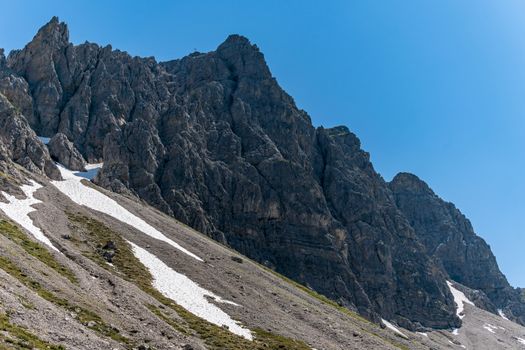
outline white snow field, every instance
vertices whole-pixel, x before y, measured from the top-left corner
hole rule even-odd
[[[75,175],[86,179],[90,180],[94,179],[98,172],[102,167],[104,163],[96,163],[94,164],[87,164],[85,168],[86,168],[86,172],[73,172]]]
[[[448,281],[447,280],[447,284],[454,298],[454,300],[457,306],[456,315],[461,319],[463,319],[465,315],[464,314],[464,304],[466,303],[475,306],[465,295],[464,293],[454,288],[452,282]]]
[[[395,332],[401,336],[406,339],[408,339],[408,337],[404,334],[396,327],[391,323],[388,321],[384,319],[381,319],[382,323],[388,328]]]
[[[72,200],[78,204],[108,215],[122,222],[132,226],[141,231],[145,234],[151,237],[169,244],[176,249],[186,254],[199,261],[203,261],[202,259],[172,240],[140,218],[136,216],[120,205],[114,200],[100,192],[90,187],[85,185],[81,182],[84,178],[69,170],[60,165],[59,169],[64,180],[62,181],[52,181],[53,185]]]
[[[3,196],[7,199],[8,203],[0,202],[0,208],[9,218],[17,223],[32,234],[36,239],[59,253],[59,251],[44,234],[41,229],[35,226],[28,214],[36,210],[31,206],[42,202],[34,198],[34,193],[39,189],[43,187],[35,181],[31,180],[31,185],[23,185],[19,188],[24,192],[26,199],[18,199],[15,197],[4,192],[1,192]]]
[[[161,293],[165,296],[173,300],[178,304],[190,312],[210,322],[219,326],[226,326],[233,333],[243,337],[249,340],[253,340],[252,332],[248,329],[244,328],[223,311],[217,306],[210,302],[207,298],[211,298],[220,303],[236,304],[225,300],[211,292],[203,288],[184,275],[177,272],[168,266],[154,255],[131,242],[128,242],[132,247],[134,255],[139,259],[142,264],[146,266],[153,277],[153,286]]]
[[[525,339],[518,337],[516,337],[517,341],[522,344],[525,345]]]

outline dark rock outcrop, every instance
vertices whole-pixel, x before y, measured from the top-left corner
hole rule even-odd
[[[69,41],[68,28],[55,17],[41,29],[29,44],[22,50],[10,52],[7,62],[8,67],[26,80],[29,84],[34,103],[34,113],[27,116],[31,126],[39,135],[50,137],[57,133],[63,133],[72,141],[88,162],[100,161],[103,153],[103,145],[105,136],[112,131],[117,130],[127,122],[137,118],[143,118],[151,122],[158,117],[161,99],[166,97],[166,88],[162,81],[158,66],[153,59],[132,58],[128,54],[118,51],[113,51],[110,46],[102,48],[97,45],[88,43],[75,47]]]
[[[86,163],[83,157],[80,153],[75,147],[73,143],[67,139],[66,135],[59,133],[52,137],[47,145],[51,156],[53,159],[67,167],[68,169],[78,171],[86,171],[85,167]]]
[[[440,262],[450,278],[472,289],[482,291],[494,305],[485,308],[494,313],[496,308],[507,310],[506,313],[524,325],[523,305],[519,302],[519,293],[509,285],[505,277],[500,271],[495,258],[488,245],[483,239],[476,235],[469,220],[451,203],[446,202],[440,198],[429,188],[427,184],[414,175],[406,173],[400,173],[388,184],[394,195],[396,203],[404,214],[415,231],[419,239],[424,245],[428,254]]]
[[[0,161],[5,162],[13,161],[32,172],[40,174],[44,174],[53,179],[61,179],[60,173],[52,161],[46,148],[31,129],[26,120],[4,95],[0,93]]]
[[[0,49],[0,162],[4,163],[3,170],[7,171],[5,164],[12,161],[20,165],[33,172],[46,175],[53,179],[61,179],[60,173],[50,158],[49,153],[47,149],[38,138],[27,121],[33,113],[33,106],[28,83],[24,78],[17,75],[7,67],[3,49]]]

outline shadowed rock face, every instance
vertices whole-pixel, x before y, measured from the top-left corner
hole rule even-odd
[[[31,97],[28,92],[28,84],[23,78],[16,75],[7,67],[5,57],[2,50],[0,48],[0,162],[3,163],[1,167],[3,171],[6,164],[12,161],[35,173],[44,174],[53,179],[61,179],[60,173],[52,161],[47,149],[38,138],[27,121],[28,117],[32,115],[32,102]]]
[[[85,167],[86,163],[79,151],[75,147],[73,143],[67,139],[65,135],[61,133],[58,133],[49,140],[48,147],[51,157],[71,170],[80,171],[86,171]]]
[[[428,254],[437,259],[452,279],[470,288],[483,291],[494,305],[485,307],[492,312],[497,308],[504,309],[510,315],[523,324],[525,320],[523,305],[519,300],[519,292],[511,287],[499,269],[495,258],[486,242],[476,235],[469,220],[451,203],[445,202],[430,189],[427,184],[414,175],[406,173],[399,173],[389,185],[394,195],[397,206],[404,214],[415,231],[419,239],[424,245]]]
[[[33,129],[44,137],[62,133],[89,162],[104,160],[104,167],[95,179],[97,183],[113,191],[136,195],[163,211],[272,268],[376,320],[379,314],[410,329],[418,326],[445,327],[458,326],[454,303],[445,282],[445,271],[428,256],[424,238],[415,231],[398,207],[389,186],[374,170],[367,153],[361,150],[358,138],[344,127],[314,129],[308,115],[296,107],[292,98],[281,89],[265,63],[262,53],[244,37],[232,35],[213,52],[193,54],[182,59],[158,64],[153,58],[140,58],[89,43],[77,46],[69,43],[67,26],[54,17],[24,49],[10,54],[2,69],[12,71],[32,98],[19,104],[28,111],[25,115]]]

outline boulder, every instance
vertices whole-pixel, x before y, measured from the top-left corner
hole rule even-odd
[[[51,156],[54,160],[63,165],[67,168],[71,170],[78,171],[85,171],[86,162],[83,157],[71,141],[68,140],[67,136],[61,133],[58,133],[52,137],[47,145]]]

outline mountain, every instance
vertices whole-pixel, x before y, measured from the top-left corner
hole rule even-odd
[[[399,173],[389,185],[394,195],[396,203],[405,216],[430,255],[438,261],[451,279],[485,294],[492,304],[486,308],[492,311],[501,310],[520,323],[525,325],[525,310],[520,290],[511,287],[503,274],[499,269],[495,258],[486,242],[475,234],[470,221],[451,203],[445,202],[430,189],[427,184],[412,174]]]
[[[487,244],[475,234],[468,220],[451,204],[441,201],[424,182],[409,174],[399,174],[388,184],[374,169],[358,138],[345,127],[315,128],[310,119],[278,85],[258,48],[242,36],[232,35],[212,53],[194,53],[179,60],[158,63],[152,58],[131,57],[127,53],[90,43],[71,45],[67,27],[55,17],[45,25],[25,48],[0,56],[0,187],[4,194],[5,231],[27,232],[46,240],[55,260],[51,265],[67,267],[80,282],[69,281],[32,259],[12,263],[23,272],[36,266],[54,279],[51,283],[34,274],[28,277],[2,269],[30,289],[34,280],[49,287],[58,282],[63,297],[104,311],[91,328],[106,319],[133,324],[135,333],[117,326],[134,345],[149,339],[159,348],[169,348],[162,335],[148,338],[148,330],[169,328],[178,337],[174,344],[186,343],[189,347],[211,346],[205,333],[214,331],[214,339],[223,336],[193,318],[195,313],[209,322],[208,314],[199,314],[191,302],[174,309],[164,298],[178,299],[165,275],[183,279],[174,270],[212,291],[207,293],[247,328],[234,324],[204,296],[199,302],[223,318],[213,324],[227,327],[241,335],[258,328],[261,343],[282,335],[282,343],[294,338],[321,349],[379,348],[397,346],[413,348],[446,348],[452,336],[447,330],[461,327],[460,334],[478,334],[465,320],[495,318],[511,331],[504,343],[519,347],[522,328],[506,319],[525,324],[525,303],[520,291],[509,286]],[[455,283],[476,305],[464,321],[458,311],[457,294],[448,281]],[[102,348],[99,342],[124,343],[119,336],[104,328],[92,337],[92,348]],[[11,259],[25,254],[7,235],[9,249],[1,253]],[[77,347],[82,322],[71,327],[69,346]],[[48,292],[33,289],[22,293],[33,299]],[[356,316],[354,310],[372,322],[398,331],[389,332]],[[103,277],[102,286],[93,287],[88,276]],[[219,301],[233,298],[246,312]],[[93,182],[82,181],[71,170],[84,172]],[[121,311],[106,313],[109,305],[120,305]],[[148,313],[147,328],[137,314]],[[411,332],[433,330],[431,337]],[[196,253],[203,265],[187,257]],[[466,338],[460,343],[479,344]],[[35,204],[38,211],[27,216]],[[163,305],[151,309],[155,300]],[[92,163],[104,163],[100,170]],[[224,247],[233,248],[245,258]]]

